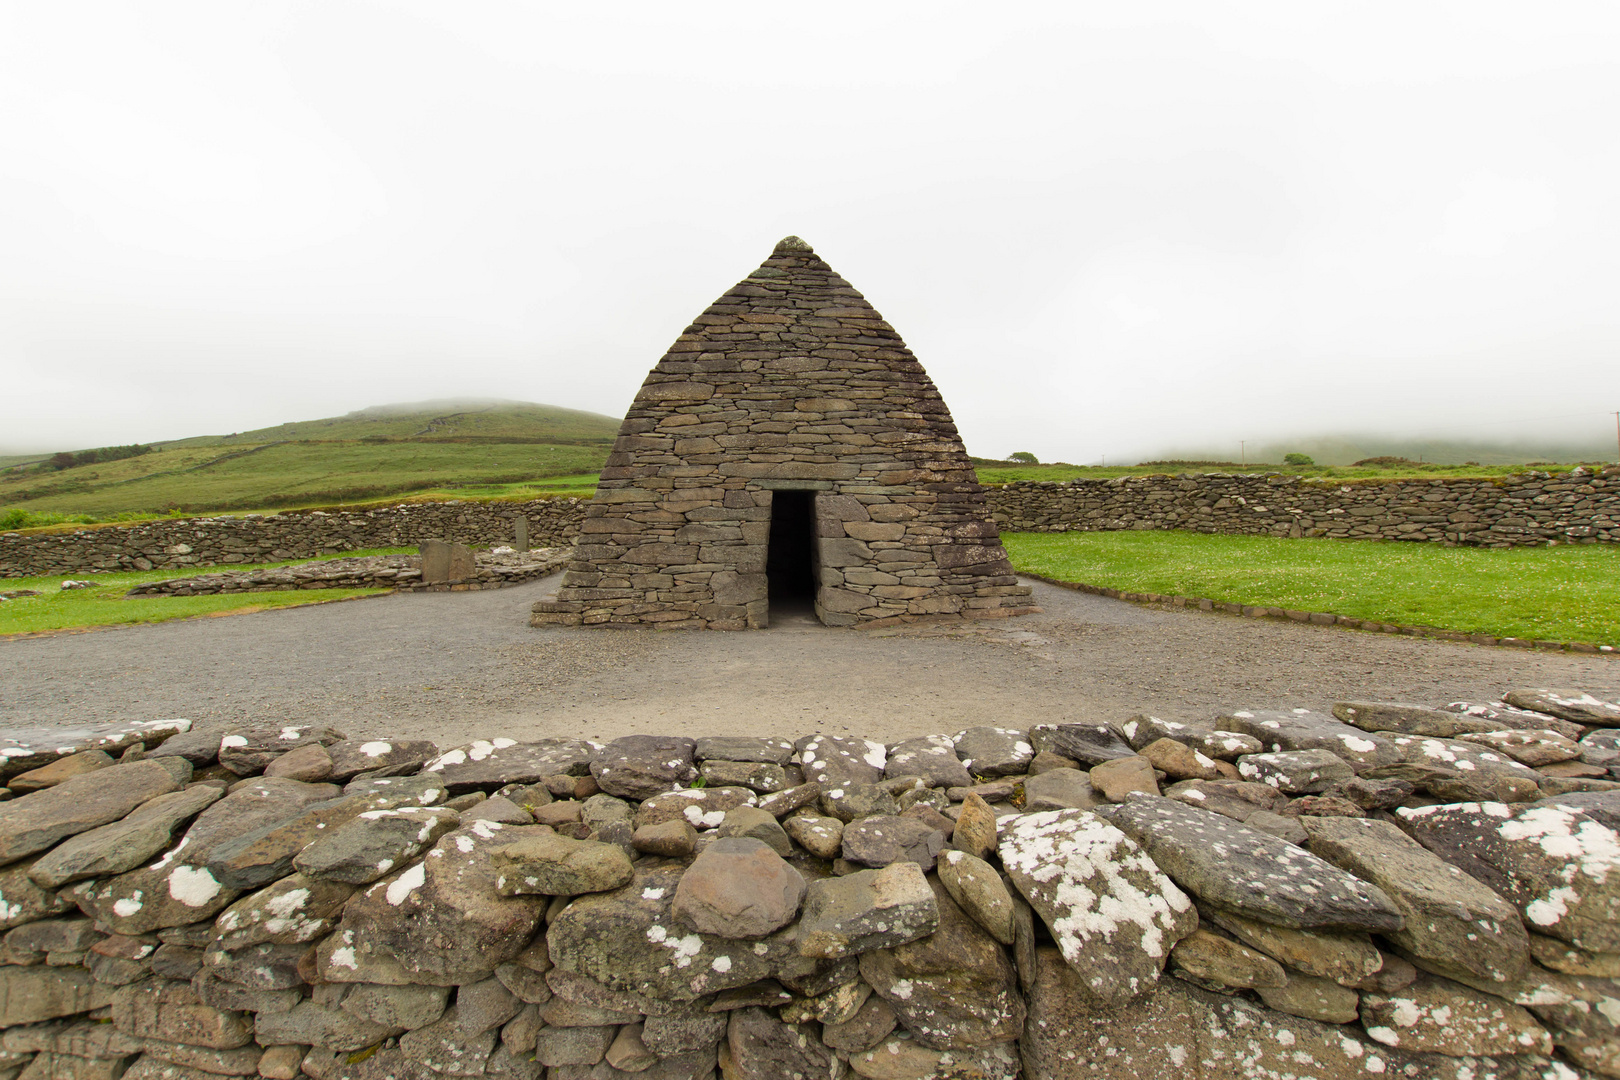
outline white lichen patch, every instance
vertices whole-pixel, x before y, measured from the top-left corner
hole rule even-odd
[[[418,863],[402,873],[392,882],[386,886],[385,897],[390,905],[398,907],[417,889],[425,885],[425,863]]]
[[[1074,965],[1084,953],[1099,946],[1126,946],[1161,962],[1178,939],[1192,929],[1186,916],[1193,903],[1128,836],[1096,815],[1085,811],[1059,810],[1023,815],[1008,825],[998,847],[1004,865],[1041,912],[1066,959]]]
[[[182,865],[175,868],[168,877],[168,890],[172,898],[189,907],[197,908],[205,906],[220,893],[222,886],[207,869]]]

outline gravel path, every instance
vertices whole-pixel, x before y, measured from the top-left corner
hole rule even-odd
[[[683,633],[630,630],[530,629],[526,622],[530,604],[557,587],[553,578],[495,592],[407,594],[242,615],[0,641],[0,728],[183,716],[210,728],[234,722],[330,722],[351,736],[428,737],[447,747],[476,737],[566,735],[607,738],[634,732],[793,735],[818,730],[891,740],[979,723],[1009,724],[1117,718],[1145,711],[1170,718],[1194,718],[1235,707],[1323,707],[1348,696],[1436,703],[1496,697],[1514,685],[1620,686],[1620,658],[1523,652],[1181,610],[1161,611],[1034,583],[1041,614],[965,629],[940,627],[868,632],[824,628],[801,617],[767,631]]]

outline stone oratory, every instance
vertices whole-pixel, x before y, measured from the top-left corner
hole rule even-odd
[[[737,629],[769,627],[772,618],[795,612],[835,626],[882,626],[914,621],[1001,617],[1033,611],[1030,589],[1017,582],[950,413],[930,378],[893,328],[802,239],[788,236],[762,264],[697,317],[648,375],[625,418],[556,598],[535,604],[533,625],[659,624],[685,628]]]

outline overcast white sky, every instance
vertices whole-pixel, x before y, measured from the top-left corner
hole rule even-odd
[[[147,0],[141,3],[7,3],[0,18],[0,448],[63,449],[241,430],[397,401],[479,394],[621,414],[650,367],[695,314],[794,232],[803,236],[898,328],[940,386],[973,453],[1088,461],[1294,434],[1373,430],[1484,439],[1563,435],[1610,447],[1620,395],[1620,9],[1608,2],[1123,3],[406,3]]]

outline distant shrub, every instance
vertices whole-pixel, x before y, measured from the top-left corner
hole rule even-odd
[[[1009,456],[1008,460],[1033,465],[1039,464],[1039,460],[1033,453],[1020,451],[1014,453]]]
[[[77,453],[62,452],[52,455],[47,464],[51,469],[62,470],[78,466],[114,461],[144,455],[154,451],[150,445],[132,444],[126,446],[106,447],[82,451]]]
[[[1399,456],[1378,456],[1357,461],[1352,464],[1356,467],[1369,466],[1416,466],[1420,464],[1407,458]]]
[[[1284,454],[1284,463],[1288,465],[1301,466],[1309,466],[1315,464],[1313,458],[1308,455],[1296,452]]]

